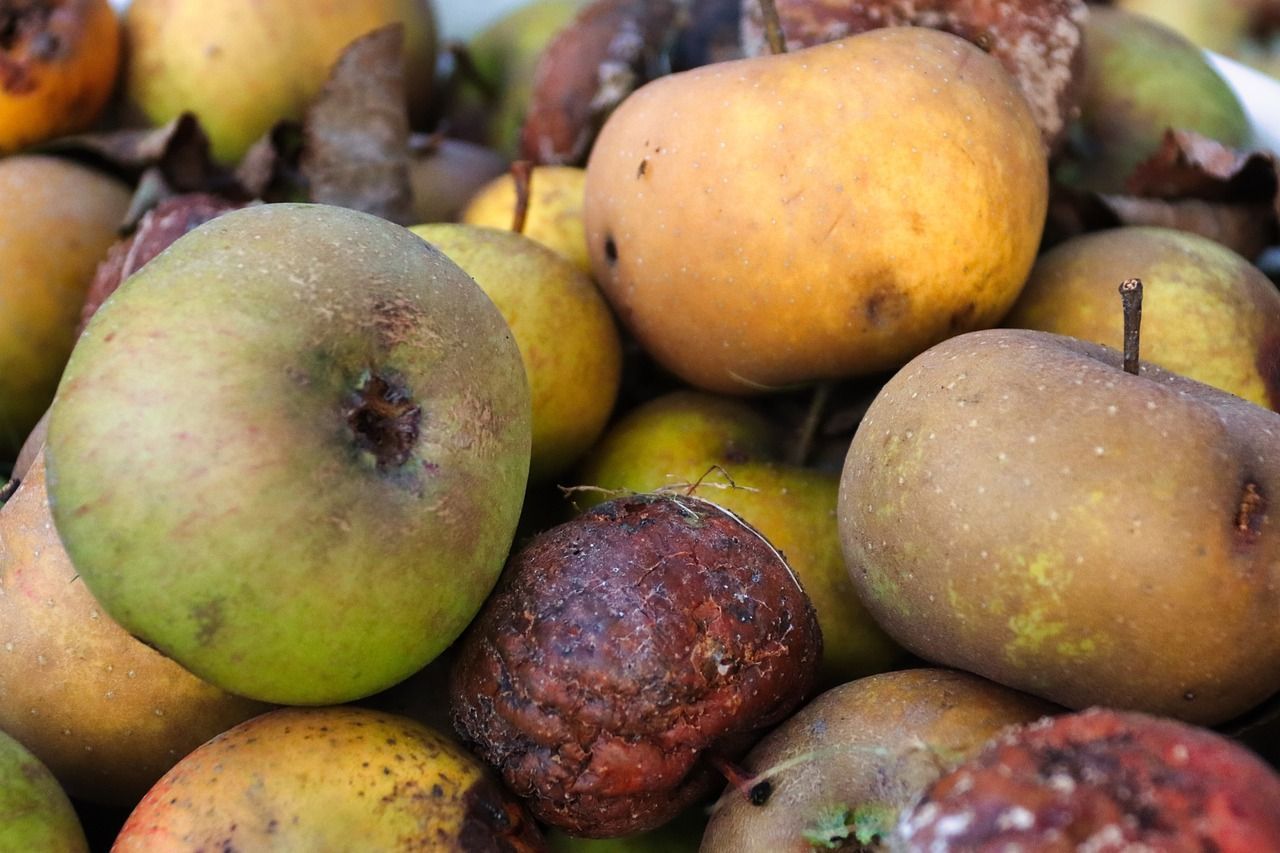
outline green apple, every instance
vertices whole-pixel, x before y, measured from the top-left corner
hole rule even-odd
[[[908,364],[883,388],[859,427],[846,458],[839,507],[842,540],[851,575],[869,610],[892,636],[925,659],[965,669],[1072,708],[1103,705],[1213,724],[1244,714],[1280,686],[1280,622],[1275,616],[1280,579],[1280,538],[1270,506],[1280,492],[1280,414],[1144,362],[1136,376],[1121,369],[1121,354],[1089,342],[1032,330],[996,330],[966,335],[938,345]]]
[[[1247,35],[1253,10],[1260,5],[1259,0],[1117,0],[1116,6],[1128,12],[1150,18],[1177,32],[1198,46],[1219,52],[1228,52]]]
[[[611,414],[621,381],[622,345],[609,308],[593,281],[564,257],[530,239],[514,232],[461,224],[433,224],[410,229],[435,246],[475,279],[506,319],[522,355],[529,380],[532,404],[532,453],[529,480],[542,483],[562,473],[596,442]]]
[[[460,633],[494,585],[508,551],[523,497],[530,455],[529,393],[518,349],[496,307],[461,269],[408,230],[372,216],[336,207],[262,205],[226,214],[190,232],[125,282],[93,317],[73,354],[52,408],[47,445],[48,487],[56,526],[77,571],[108,613],[125,628],[209,682],[240,695],[288,705],[345,702],[387,687],[425,665]]]
[[[1160,228],[1118,228],[1073,238],[1042,255],[1004,325],[1064,334],[1120,349],[1123,344],[1123,327],[1115,289],[1123,279],[1136,278],[1144,283],[1142,341],[1144,357],[1152,363],[1274,409],[1280,402],[1280,292],[1260,270],[1232,251],[1211,240],[1190,233]]]
[[[1085,28],[1085,72],[1080,87],[1080,119],[1070,130],[1071,150],[1055,173],[1060,179],[1100,192],[1121,192],[1134,168],[1158,150],[1167,129],[1192,130],[1238,149],[1251,139],[1251,127],[1238,97],[1198,48],[1176,32],[1155,21],[1120,9],[1092,6]]]
[[[65,794],[47,768],[23,746],[0,730],[0,850],[22,853],[28,851],[44,853],[87,853],[89,848],[78,818]]]
[[[814,605],[824,641],[819,680],[825,686],[892,668],[900,660],[900,649],[886,637],[861,604],[845,570],[835,516],[839,478],[835,474],[783,464],[771,424],[743,402],[691,391],[671,393],[638,407],[613,426],[584,462],[578,480],[581,484],[606,490],[650,491],[658,488],[690,486],[701,481],[697,494],[738,514],[784,553]],[[605,498],[608,494],[583,491],[574,496],[581,506]]]

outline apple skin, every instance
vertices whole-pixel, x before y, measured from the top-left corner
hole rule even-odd
[[[0,623],[5,654],[0,655],[0,729],[19,739],[40,758],[71,795],[93,802],[132,806],[174,763],[209,738],[269,708],[265,705],[235,696],[206,683],[132,637],[108,617],[78,577],[54,528],[47,498],[43,454],[38,454],[15,494],[0,509]]]
[[[23,746],[0,730],[0,851],[39,851],[43,853],[88,853],[89,847],[77,815],[67,797],[47,768]]]
[[[153,124],[160,125],[187,111],[196,112],[209,137],[214,157],[228,164],[237,160],[280,119],[300,119],[308,103],[318,94],[336,60],[351,41],[385,25],[400,22],[405,26],[405,79],[411,109],[422,112],[431,92],[437,48],[436,24],[430,0],[366,0],[340,3],[309,0],[209,0],[197,4],[181,0],[131,0],[123,21],[130,54],[125,85],[127,96]]]
[[[1144,363],[1139,377],[1121,371],[1119,352],[1071,338],[1025,330],[995,330],[962,336],[931,348],[895,375],[872,404],[851,445],[842,477],[839,510],[843,548],[855,586],[869,609],[891,636],[925,659],[964,669],[1075,709],[1098,704],[1214,725],[1261,704],[1280,684],[1280,622],[1274,618],[1280,589],[1280,541],[1268,507],[1280,491],[1280,416],[1226,393]]]
[[[114,241],[128,209],[130,192],[121,182],[70,161],[39,155],[18,155],[0,159],[0,195],[16,201],[0,208],[0,336],[0,463],[11,459],[52,400],[62,369],[74,345],[76,322],[96,267]]]
[[[540,833],[525,811],[500,788],[477,759],[434,730],[404,717],[358,708],[281,709],[254,718],[210,740],[181,761],[153,787],[129,816],[112,849],[121,853],[140,851],[281,850],[311,851],[476,850],[528,853],[542,849]]]
[[[74,352],[53,406],[47,443],[48,485],[57,530],[82,578],[115,621],[201,677],[231,692],[283,705],[345,702],[383,689],[424,666],[459,634],[490,592],[509,549],[523,498],[530,453],[530,397],[519,352],[500,313],[464,271],[406,229],[369,215],[330,206],[262,205],[226,214],[185,235],[123,284],[94,315]]]
[[[592,271],[584,230],[585,170],[570,166],[535,166],[531,172],[529,205],[523,234],[557,252],[589,275]],[[494,179],[480,189],[470,200],[462,212],[461,219],[464,223],[509,230],[513,227],[517,196],[514,179],[509,173]]]
[[[522,355],[529,381],[532,404],[532,454],[529,481],[542,484],[561,474],[597,441],[611,414],[621,381],[622,346],[610,309],[591,278],[554,251],[513,231],[458,224],[443,223],[413,227],[412,231],[438,248],[476,280],[506,319]]]
[[[656,79],[629,96],[606,122],[587,165],[585,224],[594,275],[622,321],[656,360],[692,385],[718,393],[750,393],[892,369],[943,338],[996,324],[1011,307],[1034,261],[1044,225],[1048,190],[1046,157],[1038,128],[1018,87],[997,61],[958,37],[923,27],[880,29],[787,54],[719,63]]]
[[[1117,349],[1123,347],[1123,326],[1116,289],[1121,280],[1138,277],[1144,284],[1142,357],[1166,369],[1235,394],[1258,405],[1274,409],[1280,404],[1280,291],[1259,269],[1237,254],[1212,240],[1183,231],[1146,227],[1113,229],[1076,237],[1041,255],[1016,305],[1004,321],[1005,326],[1064,334]]]
[[[835,515],[839,479],[836,474],[783,464],[772,425],[745,402],[692,391],[676,391],[639,406],[614,424],[584,461],[576,482],[601,489],[641,492],[701,482],[694,493],[739,515],[784,553],[814,606],[824,641],[818,684],[823,687],[890,669],[902,661],[902,650],[884,634],[862,605],[845,569]],[[609,494],[586,491],[574,494],[575,503],[586,508]]]

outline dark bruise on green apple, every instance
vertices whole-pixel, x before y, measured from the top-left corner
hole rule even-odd
[[[449,260],[402,228],[365,214],[324,206],[266,205],[225,215],[187,235],[124,284],[90,322],[59,389],[48,433],[49,486],[55,521],[78,571],[108,612],[130,631],[202,677],[235,693],[288,704],[339,703],[380,690],[418,670],[452,641],[474,614],[497,578],[514,530],[529,466],[529,394],[520,357],[505,322],[474,282]]]

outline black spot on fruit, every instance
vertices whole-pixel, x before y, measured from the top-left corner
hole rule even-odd
[[[618,247],[612,235],[606,237],[604,247],[605,256],[608,263],[612,266],[617,264],[619,257]]]

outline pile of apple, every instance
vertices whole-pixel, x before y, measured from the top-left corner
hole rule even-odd
[[[0,8],[0,524],[0,850],[408,850],[1280,850],[1280,597],[1280,414],[1280,291],[1254,261],[1280,240],[1278,155],[1252,150],[1244,108],[1192,44],[1151,19],[1082,0],[529,0],[467,44],[442,49],[429,0],[318,4],[300,0],[135,0],[119,19],[104,0],[25,0]],[[1261,28],[1280,16],[1258,0],[1232,8]]]

